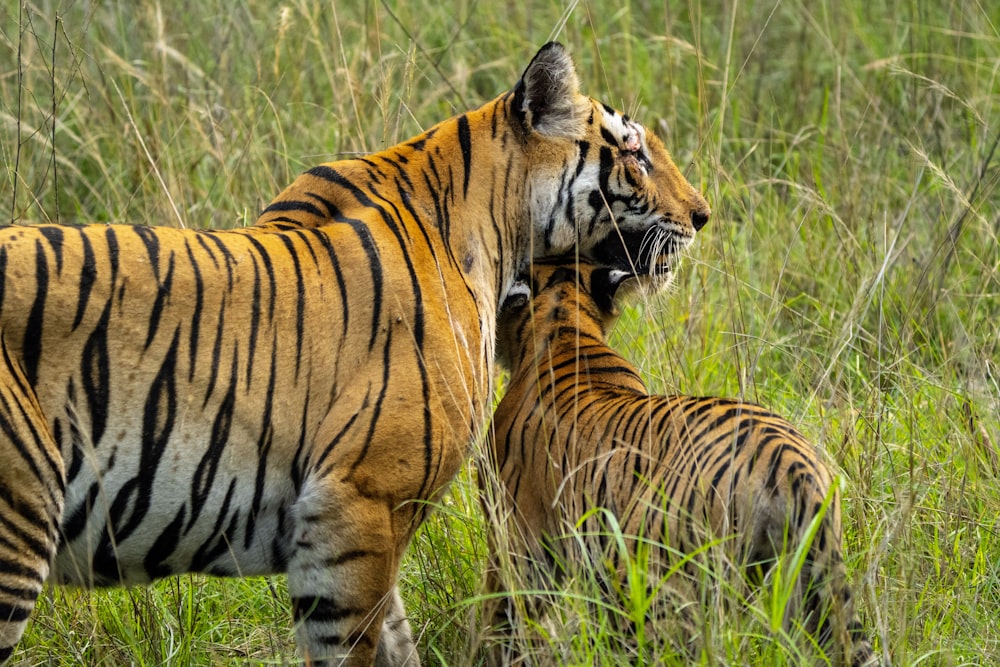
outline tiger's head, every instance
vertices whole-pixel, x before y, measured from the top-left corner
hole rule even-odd
[[[662,142],[645,127],[603,103],[580,94],[574,64],[561,44],[549,43],[538,52],[513,91],[513,111],[520,114],[529,166],[528,189],[534,226],[531,257],[563,254],[576,249],[599,264],[642,277],[647,286],[657,288],[666,283],[682,252],[690,246],[696,233],[707,223],[711,211],[704,197],[685,179]]]
[[[523,359],[534,359],[537,352],[560,335],[567,334],[574,338],[574,345],[587,345],[586,337],[592,342],[606,343],[608,334],[620,314],[619,304],[632,292],[640,288],[641,277],[632,272],[606,266],[576,256],[559,256],[534,260],[529,270],[519,276],[501,304],[497,337],[497,360],[508,370],[514,371]]]

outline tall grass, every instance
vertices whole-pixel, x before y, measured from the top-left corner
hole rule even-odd
[[[539,44],[555,36],[572,48],[585,91],[636,116],[663,136],[688,177],[707,193],[715,212],[671,294],[629,309],[614,340],[657,390],[740,396],[768,405],[803,426],[844,474],[846,548],[865,622],[896,664],[955,665],[1000,662],[1000,422],[1000,8],[987,2],[725,1],[575,3],[565,8],[534,0],[514,6],[479,1],[334,3],[316,0],[105,1],[0,0],[0,211],[10,222],[125,222],[219,228],[250,224],[263,205],[307,165],[392,144],[510,87]],[[225,581],[182,576],[149,589],[88,593],[52,589],[45,594],[14,660],[26,664],[193,664],[295,660],[283,580]],[[403,568],[403,588],[426,663],[472,664],[486,546],[473,475],[467,470],[418,536]],[[794,641],[775,640],[762,601],[741,617],[720,611],[705,620],[706,664],[795,664]],[[586,581],[540,632],[547,650],[572,662],[612,661],[605,618],[593,615]],[[735,593],[717,578],[709,595]]]

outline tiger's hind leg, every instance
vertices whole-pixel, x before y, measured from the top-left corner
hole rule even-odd
[[[0,665],[8,659],[21,636],[48,574],[57,548],[59,525],[65,494],[64,468],[59,450],[44,419],[34,393],[17,363],[10,357],[8,349],[0,341],[0,483]]]
[[[806,627],[817,639],[834,665],[843,665],[847,667],[874,667],[880,664],[857,614],[852,593],[847,583],[847,576],[840,546],[840,536],[827,525],[821,534],[817,535],[807,557],[802,574],[802,588],[804,592],[802,603],[803,614],[807,618]],[[822,548],[824,541],[827,549]]]
[[[777,494],[760,494],[745,505],[752,508],[750,516],[743,516],[740,524],[749,527],[747,542],[740,547],[747,550],[738,557],[747,565],[751,583],[762,585],[776,574],[775,563],[780,557],[791,567],[794,555],[804,548],[803,560],[784,612],[784,625],[787,630],[798,622],[825,654],[817,664],[839,667],[874,667],[880,664],[857,614],[843,559],[839,495],[825,480],[809,479],[780,487]]]
[[[417,667],[419,660],[395,582],[402,550],[393,521],[397,519],[390,504],[380,499],[363,496],[348,482],[327,479],[307,482],[294,509],[293,553],[288,566],[288,587],[292,602],[299,651],[309,665],[329,665],[395,667]]]
[[[876,667],[879,661],[858,617],[852,593],[848,584],[846,569],[843,559],[839,493],[823,484],[812,485],[804,484],[799,487],[799,496],[793,504],[790,520],[803,531],[798,539],[807,539],[806,528],[817,519],[816,511],[823,512],[807,550],[799,577],[797,603],[789,611],[805,619],[805,628],[818,642],[832,665],[847,667]],[[797,544],[790,544],[789,553],[794,552]],[[824,510],[823,503],[830,503]]]

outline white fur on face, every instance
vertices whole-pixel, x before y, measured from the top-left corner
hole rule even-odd
[[[675,167],[672,163],[653,165],[653,158],[663,161],[663,151],[651,149],[647,140],[647,130],[640,124],[598,102],[591,101],[591,114],[595,119],[583,139],[562,142],[558,149],[567,148],[567,155],[551,171],[535,170],[529,189],[535,230],[532,253],[535,257],[571,253],[579,241],[579,251],[585,255],[598,244],[616,234],[646,234],[643,256],[647,258],[662,255],[665,260],[690,244],[693,230],[675,216],[685,213],[674,199],[674,190],[661,191]],[[651,175],[654,171],[668,176],[653,179]]]

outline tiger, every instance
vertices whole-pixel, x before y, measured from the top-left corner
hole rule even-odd
[[[0,664],[10,658],[45,582],[84,587],[134,585],[186,572],[239,576],[285,573],[298,651],[308,665],[419,665],[419,659],[397,584],[403,551],[484,430],[493,400],[496,309],[532,256],[573,251],[610,266],[660,264],[666,237],[693,236],[711,216],[707,202],[679,171],[662,141],[629,116],[581,93],[574,63],[565,47],[553,42],[541,47],[510,91],[384,151],[321,164],[305,171],[264,208],[253,226],[220,231],[122,224],[8,226],[0,230],[0,629]]]
[[[501,638],[490,654],[493,665],[511,662],[511,634],[518,613],[503,582],[505,575],[535,591],[561,585],[569,575],[607,566],[601,588],[611,598],[628,588],[620,540],[627,541],[627,557],[637,563],[640,546],[648,549],[650,581],[662,581],[680,563],[682,572],[691,570],[695,560],[681,561],[722,542],[733,563],[745,567],[748,581],[761,583],[778,556],[806,548],[798,589],[802,595],[798,618],[832,663],[858,667],[879,664],[861,623],[845,578],[838,485],[812,444],[788,421],[755,404],[725,398],[651,395],[635,366],[607,345],[607,336],[620,311],[618,304],[628,292],[659,290],[669,284],[677,259],[664,258],[659,271],[642,275],[570,256],[537,259],[501,307],[497,340],[498,360],[511,373],[507,388],[494,413],[487,456],[479,474],[494,554],[505,543],[509,553],[507,575],[500,573],[501,559],[492,556],[484,598],[501,601],[487,617]],[[521,613],[542,616],[538,602]]]

